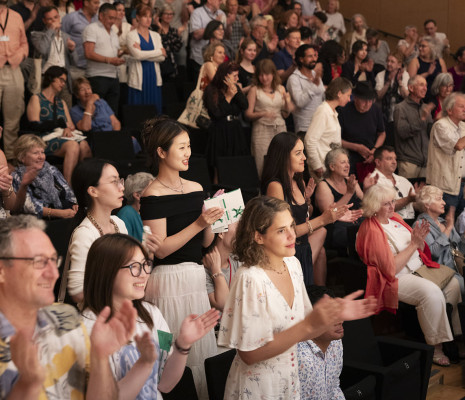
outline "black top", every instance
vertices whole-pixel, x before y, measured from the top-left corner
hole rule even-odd
[[[241,66],[239,68],[239,81],[241,84],[243,88],[248,86],[251,84],[252,80],[252,78],[254,74],[249,72],[246,70]]]
[[[167,236],[171,236],[179,232],[191,224],[198,218],[202,211],[203,201],[205,197],[203,190],[189,193],[176,195],[152,196],[142,197],[140,203],[140,212],[142,220],[149,220],[166,218],[166,232]],[[178,250],[169,255],[163,259],[154,259],[155,265],[163,265],[178,264],[184,262],[194,262],[200,264],[202,256],[201,252],[203,235],[203,231],[201,231]]]
[[[351,204],[352,202],[353,206],[352,205],[351,210],[356,210],[360,209],[361,203],[360,205],[360,200],[357,196],[356,192],[354,192],[354,193],[350,199],[347,204]],[[331,185],[325,178],[324,180],[330,189],[333,195],[334,199],[334,203],[337,203],[344,195],[339,192],[333,187]]]

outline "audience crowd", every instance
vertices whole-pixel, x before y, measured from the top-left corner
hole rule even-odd
[[[410,24],[394,50],[360,13],[352,16],[348,33],[337,0],[329,0],[324,10],[316,0],[209,0],[203,1],[141,0],[129,1],[69,0],[0,0],[0,101],[3,117],[0,154],[0,347],[3,357],[0,372],[0,398],[42,398],[155,399],[172,390],[181,379],[186,364],[192,371],[199,399],[208,399],[204,360],[230,348],[237,349],[225,387],[225,398],[344,399],[338,380],[342,367],[342,323],[386,311],[396,313],[400,301],[415,306],[425,341],[434,347],[433,363],[446,367],[464,352],[453,343],[462,332],[457,305],[465,294],[463,272],[456,259],[465,252],[465,85],[465,47],[453,42],[455,64],[447,69],[451,45],[432,18],[425,21],[422,31]],[[260,183],[260,195],[247,202],[240,218],[221,232],[214,230],[217,222],[231,219],[221,206],[205,208],[206,192],[200,183],[185,178],[192,153],[190,134],[206,137],[202,147],[212,182],[220,186],[219,157],[253,156]],[[151,167],[125,177],[111,161],[95,158],[93,139],[101,132],[122,130],[123,106],[153,106],[158,115],[147,115],[145,125],[137,134],[131,131],[133,149],[151,162]],[[325,288],[313,296],[315,286],[326,286],[328,254],[348,256],[352,249],[368,268],[365,297],[360,290],[340,299]],[[68,222],[70,237],[63,270],[58,269],[62,260],[44,228],[57,220]],[[181,116],[172,114],[162,86],[169,82],[177,89],[194,88]],[[440,285],[420,276],[427,269],[445,270],[449,280]],[[222,188],[212,198],[225,194]]]

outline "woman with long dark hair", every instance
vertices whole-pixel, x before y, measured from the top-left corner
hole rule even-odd
[[[375,82],[375,78],[373,72],[373,61],[368,59],[367,55],[368,53],[367,46],[367,42],[358,40],[352,45],[352,51],[347,62],[342,65],[342,73],[340,75],[350,80],[353,85],[360,81],[369,81],[374,88]]]
[[[237,85],[239,66],[233,62],[225,62],[219,66],[214,78],[204,91],[203,101],[211,119],[211,124],[209,128],[209,136],[207,146],[207,157],[209,162],[212,167],[216,167],[217,161],[217,157],[226,156],[236,156],[249,154],[249,150],[241,124],[239,120],[239,114],[248,108],[248,100]]]
[[[303,177],[303,172],[306,166],[303,143],[295,133],[283,132],[275,136],[269,146],[262,177],[262,193],[285,201],[288,203],[296,224],[296,233],[297,237],[295,249],[295,255],[301,264],[305,283],[309,285],[314,283],[318,285],[324,285],[326,278],[326,254],[323,246],[326,236],[326,230],[320,228],[335,221],[344,215],[348,207],[339,207],[335,212],[334,207],[327,210],[319,217],[310,220],[311,212],[310,196],[312,196],[315,186],[312,178],[306,187]]]
[[[90,333],[98,315],[106,306],[110,307],[111,315],[117,312],[125,301],[130,300],[137,311],[137,320],[134,338],[110,357],[110,364],[119,388],[119,397],[123,399],[153,400],[162,398],[160,392],[169,393],[182,377],[190,349],[193,344],[211,330],[218,320],[219,312],[213,309],[200,316],[194,315],[186,316],[181,324],[179,332],[175,340],[171,341],[172,335],[168,326],[159,309],[155,306],[143,300],[146,287],[153,265],[145,248],[139,241],[127,235],[115,233],[105,235],[94,242],[89,250],[85,269],[84,288],[83,321]]]

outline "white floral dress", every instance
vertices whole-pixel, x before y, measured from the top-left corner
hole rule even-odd
[[[305,315],[311,311],[312,307],[305,288],[300,263],[295,257],[284,258],[289,271],[294,288],[294,300],[292,309],[261,267],[241,267],[237,272],[232,284],[229,296],[224,309],[218,340],[219,345],[237,349],[243,351],[252,351],[273,340],[274,334],[282,331],[303,320]],[[232,364],[227,380],[224,399],[242,399],[246,400],[261,399],[271,400],[300,399],[300,386],[298,374],[297,346],[296,344],[282,354],[264,361],[249,365],[245,364],[237,354]]]

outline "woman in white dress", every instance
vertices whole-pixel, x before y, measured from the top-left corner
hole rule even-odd
[[[123,234],[107,234],[95,241],[89,250],[86,266],[84,285],[84,302],[83,321],[90,333],[98,315],[106,306],[110,307],[112,314],[117,312],[127,300],[131,301],[137,311],[137,318],[134,338],[110,357],[110,364],[119,388],[119,398],[127,400],[152,400],[161,399],[160,391],[166,393],[170,392],[182,377],[191,346],[213,328],[219,318],[219,312],[212,309],[197,318],[195,314],[187,316],[182,323],[175,340],[158,307],[142,300],[145,294],[145,287],[149,278],[153,265],[146,250],[138,240]]]
[[[300,399],[300,387],[298,375],[297,350],[296,343],[316,337],[327,330],[334,322],[367,317],[373,313],[375,304],[372,298],[354,301],[363,291],[358,291],[343,299],[335,299],[325,298],[312,309],[302,278],[302,271],[298,260],[294,257],[295,249],[295,224],[287,203],[278,199],[263,196],[249,200],[238,226],[234,251],[244,266],[239,269],[231,287],[229,296],[224,308],[218,341],[219,345],[238,349],[227,379],[224,399],[259,399],[263,398]]]

